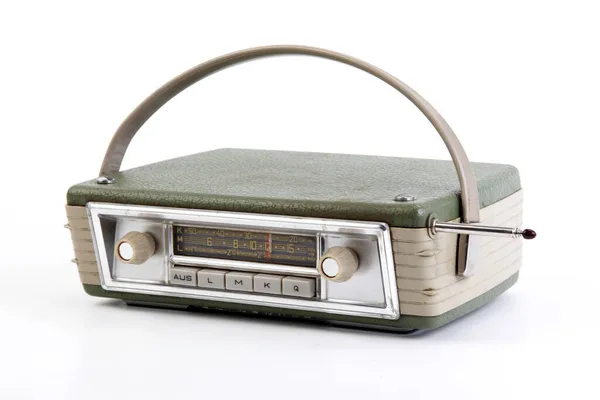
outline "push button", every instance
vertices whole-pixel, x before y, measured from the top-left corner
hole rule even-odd
[[[254,276],[254,292],[273,294],[282,295],[282,276],[263,274],[259,274]]]
[[[253,278],[254,274],[250,273],[238,272],[230,272],[225,275],[226,281],[226,290],[238,291],[253,292]]]
[[[286,277],[282,279],[283,287],[283,295],[309,298],[315,296],[315,280],[310,278],[290,277]]]
[[[228,271],[209,269],[201,269],[197,274],[198,286],[202,288],[219,289],[225,289],[225,277]]]
[[[170,268],[169,275],[169,282],[174,285],[195,286],[197,285],[197,277],[196,275],[197,269],[189,268]]]

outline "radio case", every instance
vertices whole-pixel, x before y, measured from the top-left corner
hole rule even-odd
[[[516,283],[521,263],[522,241],[502,237],[484,237],[462,244],[463,235],[436,232],[431,221],[479,223],[504,226],[519,226],[522,221],[522,191],[517,169],[505,164],[469,163],[453,133],[431,106],[400,81],[360,60],[326,50],[297,46],[271,46],[235,52],[200,65],[169,82],[135,110],[115,133],[99,178],[72,186],[67,193],[67,214],[80,280],[89,295],[123,300],[129,304],[228,311],[300,319],[402,332],[437,328],[489,302]],[[235,63],[276,54],[301,54],[325,57],[363,69],[397,88],[423,111],[447,143],[454,161],[334,154],[232,149],[217,149],[119,172],[120,164],[130,140],[143,123],[170,98],[207,75]],[[331,259],[339,270],[338,279],[325,273],[325,260]],[[471,211],[469,222],[465,216],[465,208]]]

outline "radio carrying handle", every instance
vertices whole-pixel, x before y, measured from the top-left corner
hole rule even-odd
[[[108,147],[100,172],[100,177],[107,177],[119,171],[126,151],[135,134],[150,117],[172,98],[190,86],[206,77],[226,68],[251,60],[280,55],[308,55],[336,61],[364,71],[380,79],[400,92],[420,110],[435,128],[446,145],[458,174],[461,190],[462,221],[466,223],[479,222],[479,199],[477,186],[469,160],[456,135],[441,115],[423,97],[403,82],[381,69],[357,58],[329,50],[314,47],[291,45],[277,45],[245,49],[221,56],[197,65],[174,78],[158,89],[135,108],[117,129]],[[459,261],[458,270],[461,275],[466,274],[468,246],[468,235],[459,235]]]

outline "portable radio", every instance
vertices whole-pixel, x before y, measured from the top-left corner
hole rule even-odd
[[[522,242],[513,238],[534,239],[535,231],[504,227],[522,224],[522,193],[518,171],[510,165],[470,163],[454,132],[434,108],[406,84],[378,68],[353,57],[318,48],[286,45],[254,48],[231,53],[196,66],[165,84],[139,105],[119,127],[110,143],[98,178],[71,187],[67,194],[67,213],[80,279],[86,292],[93,296],[122,299],[129,304],[231,311],[279,317],[293,317],[353,326],[402,331],[437,328],[489,302],[516,282],[521,262]],[[344,63],[374,75],[406,96],[433,124],[449,151],[452,161],[315,153],[228,149],[213,150],[123,171],[119,170],[126,150],[135,133],[162,106],[190,85],[224,68],[253,59],[285,54],[316,56]]]

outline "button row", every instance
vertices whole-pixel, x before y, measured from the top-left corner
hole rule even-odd
[[[191,286],[203,288],[272,294],[299,297],[310,298],[315,296],[315,279],[309,278],[263,274],[257,274],[245,272],[219,270],[213,269],[202,269],[200,270],[192,268],[176,267],[170,268],[169,283],[176,285]]]

